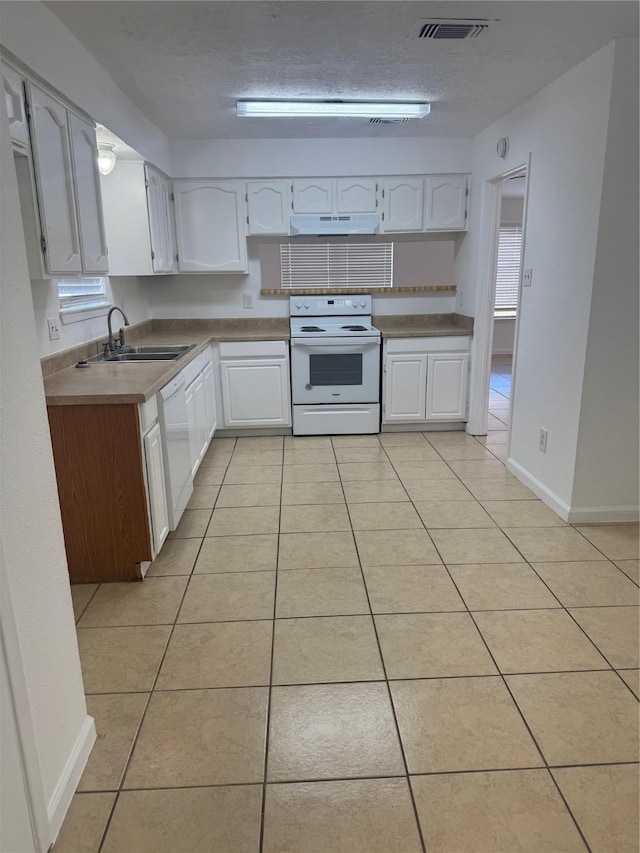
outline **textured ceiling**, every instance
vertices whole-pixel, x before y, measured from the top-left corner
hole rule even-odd
[[[46,3],[150,119],[170,138],[224,138],[472,136],[616,36],[637,35],[638,5],[634,2],[564,0],[491,2],[455,2],[315,0],[208,2],[131,2],[58,0]],[[433,103],[430,117],[400,125],[374,125],[359,119],[238,119],[235,115],[235,99],[255,97],[337,99],[426,99]],[[490,18],[489,29],[476,38],[462,41],[435,41],[416,38],[412,33],[420,18]]]

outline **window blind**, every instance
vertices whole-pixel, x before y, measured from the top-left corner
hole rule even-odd
[[[280,245],[281,277],[281,285],[283,289],[301,288],[384,288],[393,286],[393,242],[386,243],[319,243],[309,244],[293,243]]]
[[[520,261],[522,245],[522,226],[501,226],[499,231],[495,307],[495,315],[514,314],[517,304],[520,270]]]
[[[106,280],[103,276],[94,278],[82,278],[62,280],[58,280],[58,293],[61,311],[78,311],[101,307],[109,304],[106,292]]]

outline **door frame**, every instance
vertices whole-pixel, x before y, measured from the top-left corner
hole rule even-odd
[[[518,309],[516,313],[515,324],[507,456],[510,457],[511,425],[515,394],[517,350],[522,298],[522,273],[525,254],[527,215],[531,169],[531,153],[526,161],[486,180],[482,191],[479,237],[480,243],[474,326],[474,343],[470,377],[469,417],[466,430],[471,435],[487,435],[494,319],[495,289],[497,269],[498,241],[502,200],[502,184],[506,180],[524,173],[526,179],[523,209],[522,240],[518,294]]]

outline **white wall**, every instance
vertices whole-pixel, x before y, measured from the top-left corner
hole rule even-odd
[[[43,3],[32,0],[28,2],[2,2],[0,43],[48,83],[89,114],[98,122],[103,124],[146,158],[165,171],[169,170],[169,150],[167,138],[142,114],[140,110],[61,22]]]
[[[492,350],[493,354],[513,354],[515,329],[515,319],[509,318],[494,318]]]
[[[59,317],[59,303],[56,280],[43,280],[31,282],[31,288],[39,355],[43,356],[60,351],[107,334],[107,321],[106,312],[92,319],[71,322],[64,324]],[[140,278],[115,277],[110,279],[107,288],[111,302],[124,310],[131,325],[147,320],[151,316],[147,297],[148,291]],[[58,321],[61,335],[59,340],[49,341],[47,317],[55,317]],[[121,315],[115,314],[114,327],[118,329],[122,322]]]
[[[610,43],[475,137],[469,233],[459,254],[457,272],[463,285],[465,311],[474,310],[476,284],[482,267],[479,262],[490,230],[486,221],[481,221],[488,180],[526,163],[531,155],[525,255],[525,266],[534,268],[533,286],[524,290],[521,302],[517,368],[511,438],[511,459],[524,471],[567,506],[571,505],[598,229],[614,54],[614,45]],[[496,141],[504,135],[511,139],[508,157],[501,161],[496,154]],[[548,429],[548,448],[545,455],[538,450],[538,434],[541,427]]]
[[[0,535],[4,548],[9,589],[2,592],[9,595],[13,606],[45,795],[53,820],[60,820],[66,807],[64,783],[72,769],[74,750],[81,749],[89,731],[74,623],[61,521],[32,307],[14,163],[3,101],[0,128],[0,272],[2,283],[0,290],[0,460]],[[61,795],[62,811],[55,810]]]
[[[348,139],[179,140],[170,140],[172,177],[302,177],[412,174],[469,172],[471,165],[471,139],[456,137],[452,138]]]
[[[609,120],[600,221],[597,241],[594,283],[593,287],[572,504],[577,519],[590,520],[600,508],[617,508],[615,519],[637,518],[638,497],[639,375],[638,317],[639,313],[638,274],[638,39],[617,40]]]

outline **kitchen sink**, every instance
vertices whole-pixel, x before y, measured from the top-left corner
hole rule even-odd
[[[134,362],[170,361],[176,360],[195,347],[195,344],[185,345],[158,345],[133,346],[125,346],[113,352],[106,354],[102,353],[86,360],[91,363]]]

